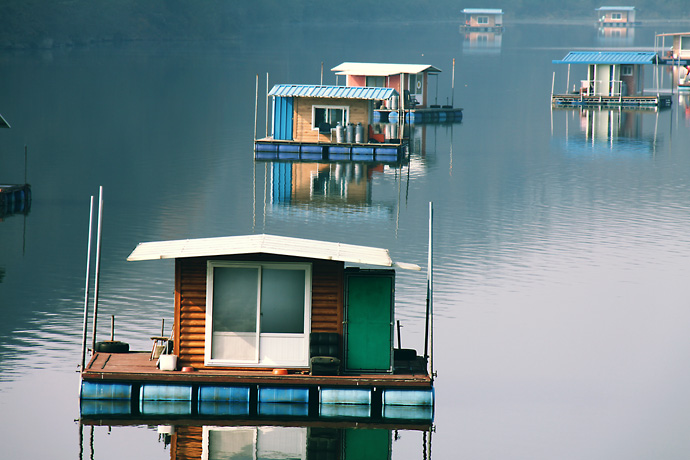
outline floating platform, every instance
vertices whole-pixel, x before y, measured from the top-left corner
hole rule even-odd
[[[399,163],[404,159],[407,153],[407,143],[398,143],[394,144],[384,143],[353,144],[345,143],[313,143],[279,140],[265,138],[254,141],[254,159],[259,160],[290,160],[323,162],[324,161],[347,161],[389,163]]]
[[[578,94],[555,94],[551,96],[552,106],[557,107],[602,107],[647,108],[654,109],[671,107],[672,103],[672,96],[667,94],[644,96],[585,96]]]
[[[29,212],[31,205],[31,188],[29,184],[12,185],[0,184],[0,217],[16,214],[26,214]]]
[[[423,123],[458,123],[462,121],[463,113],[463,108],[454,108],[450,106],[441,106],[437,107],[423,108],[405,110],[405,122],[410,124]],[[374,110],[373,119],[374,123],[386,123],[384,122],[396,123],[401,119],[401,111],[386,109],[378,109]]]
[[[394,374],[361,374],[316,376],[306,373],[275,374],[268,370],[214,370],[202,369],[191,372],[158,370],[149,352],[113,353],[97,353],[82,373],[81,400],[81,417],[161,416],[211,416],[236,417],[259,416],[276,417],[357,418],[368,420],[429,420],[433,419],[434,391],[431,380],[424,369],[420,373]]]

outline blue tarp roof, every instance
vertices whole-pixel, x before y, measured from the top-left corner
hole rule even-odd
[[[325,86],[317,85],[302,85],[280,84],[274,86],[269,93],[270,96],[289,97],[304,97],[327,98],[361,99],[372,100],[386,100],[399,93],[392,88],[370,87]]]
[[[653,64],[657,56],[655,52],[633,52],[595,51],[574,51],[569,53],[561,60],[553,60],[553,64]]]

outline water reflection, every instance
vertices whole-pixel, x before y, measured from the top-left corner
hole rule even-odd
[[[606,26],[602,26],[598,28],[597,41],[599,45],[606,46],[631,46],[634,44],[635,34],[635,27]]]
[[[463,45],[463,54],[498,54],[501,52],[502,40],[502,31],[470,31],[464,32],[461,28],[461,32],[464,36]]]
[[[431,460],[432,427],[427,425],[402,426],[387,424],[355,424],[342,422],[319,424],[300,422],[273,421],[268,423],[258,423],[254,421],[232,422],[214,421],[207,424],[190,424],[183,421],[161,421],[156,424],[149,424],[148,437],[149,447],[153,446],[157,436],[158,450],[170,450],[169,458],[178,460],[243,459],[319,459],[328,460],[363,459],[381,460],[411,458]],[[101,450],[107,450],[109,441],[105,436],[119,435],[118,431],[136,429],[117,423],[111,425],[97,422],[79,426],[79,458],[99,458]]]
[[[580,108],[556,110],[552,115],[552,135],[562,140],[565,150],[571,154],[626,156],[653,155],[657,149],[659,140],[658,131],[659,111],[624,109]],[[560,119],[560,114],[564,118],[562,129],[554,126]]]

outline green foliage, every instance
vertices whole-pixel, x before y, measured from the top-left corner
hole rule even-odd
[[[244,28],[267,29],[276,25],[311,22],[325,23],[346,21],[389,22],[438,21],[461,20],[461,9],[468,7],[503,8],[506,22],[512,19],[593,19],[595,7],[612,3],[593,0],[578,0],[565,3],[548,0],[468,0],[459,3],[454,0],[352,0],[345,2],[313,0],[18,0],[3,0],[0,4],[0,47],[47,47],[80,44],[103,41],[148,40],[200,40],[204,39],[231,40],[237,37]],[[688,19],[687,0],[626,0],[623,4],[638,8],[638,20],[665,18]]]

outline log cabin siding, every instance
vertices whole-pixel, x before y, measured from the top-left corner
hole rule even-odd
[[[293,132],[293,140],[300,142],[331,142],[331,135],[320,134],[318,130],[312,129],[312,108],[314,105],[319,106],[340,106],[349,108],[349,122],[354,124],[361,123],[366,128],[369,124],[371,108],[371,102],[367,100],[357,99],[323,98],[316,98],[300,97],[294,99],[293,111],[294,115]],[[365,135],[364,142],[368,142],[368,129],[365,129]]]
[[[176,259],[175,270],[175,305],[174,346],[179,356],[179,366],[191,366],[197,368],[204,368],[204,358],[206,314],[207,266],[208,258],[191,258],[187,259]],[[339,332],[342,336],[343,304],[343,279],[344,263],[338,262],[263,255],[259,255],[249,259],[245,257],[219,257],[212,260],[221,260],[271,262],[308,262],[312,264],[312,285],[311,332]],[[219,369],[218,365],[212,368]]]

